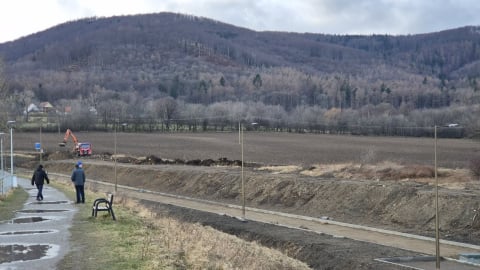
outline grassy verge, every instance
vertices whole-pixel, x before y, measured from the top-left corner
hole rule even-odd
[[[266,248],[254,243],[247,242],[235,237],[198,224],[183,223],[168,217],[157,217],[148,211],[144,210],[133,201],[123,198],[117,198],[114,208],[118,221],[113,221],[109,216],[102,214],[95,218],[91,218],[91,206],[95,198],[103,197],[104,194],[87,191],[87,200],[85,205],[79,205],[79,211],[75,218],[71,232],[71,250],[58,265],[56,269],[196,269],[308,269],[307,265],[284,255],[278,251]],[[73,200],[74,194],[72,186],[56,183],[52,185],[63,191],[69,197]]]
[[[127,212],[128,210],[118,205],[114,205],[114,209],[119,221],[114,221],[102,211],[97,218],[91,218],[91,206],[95,198],[105,197],[105,194],[86,191],[86,203],[78,205],[79,211],[75,217],[73,223],[71,230],[71,244],[72,251],[64,257],[57,267],[59,269],[145,269],[145,261],[140,260],[136,255],[141,239],[139,239],[138,232],[144,226],[142,220]],[[63,192],[73,201],[75,197],[75,193],[72,185],[68,185],[56,182],[52,185]]]
[[[16,188],[8,193],[0,197],[0,220],[5,220],[12,219],[15,215],[15,211],[22,209],[24,205],[28,198],[28,193],[21,188]]]

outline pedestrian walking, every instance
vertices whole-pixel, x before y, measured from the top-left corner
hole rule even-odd
[[[49,184],[49,179],[47,174],[44,170],[42,165],[40,164],[34,172],[31,179],[31,183],[32,185],[36,185],[38,191],[36,197],[37,201],[39,201],[43,200],[43,186],[46,179],[47,184]]]
[[[75,164],[75,168],[72,173],[71,179],[75,186],[76,194],[76,203],[85,203],[85,199],[84,186],[86,178],[85,173],[83,169],[83,165],[81,161],[79,161]]]

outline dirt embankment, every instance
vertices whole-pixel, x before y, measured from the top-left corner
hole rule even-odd
[[[317,217],[327,216],[334,220],[379,227],[430,236],[434,235],[435,194],[433,169],[429,167],[403,166],[385,163],[372,165],[347,163],[343,164],[317,165],[304,168],[297,166],[247,166],[244,171],[246,201],[249,206]],[[256,241],[262,244],[282,251],[290,256],[306,262],[314,269],[400,269],[395,266],[387,265],[373,260],[379,257],[420,256],[413,252],[299,230],[289,229],[269,224],[250,222],[244,223],[232,218],[169,205],[159,205],[145,200],[144,205],[154,211],[177,218],[186,222],[197,222],[237,236],[250,241]],[[232,164],[217,165],[195,162],[196,167],[185,161],[172,164],[158,164],[158,158],[138,158],[118,156],[117,171],[118,184],[159,191],[237,204],[241,204],[241,168]],[[465,171],[442,169],[439,173],[440,193],[440,222],[441,238],[479,244],[479,224],[472,224],[472,219],[480,205],[480,190],[478,181],[473,181]],[[115,183],[114,164],[108,154],[82,159],[88,178]],[[70,174],[76,159],[64,153],[51,153],[43,164],[49,172]],[[17,165],[32,170],[38,162],[26,156],[16,158]]]
[[[435,206],[434,171],[432,167],[433,141],[427,138],[394,138],[266,133],[251,133],[246,136],[245,159],[259,163],[245,168],[246,204],[250,206],[318,217],[326,216],[335,220],[433,236]],[[237,204],[241,204],[241,171],[239,167],[240,152],[237,134],[220,133],[178,134],[136,134],[118,133],[119,152],[123,154],[117,156],[117,179],[120,184]],[[168,205],[154,204],[152,208],[159,211],[167,207],[167,214],[189,222],[198,222],[261,244],[282,250],[291,256],[306,262],[316,269],[400,269],[373,261],[375,257],[414,256],[410,253],[402,250],[298,230],[291,230],[270,224],[243,223],[231,218]],[[439,165],[450,169],[439,170],[440,198],[440,238],[479,244],[479,224],[473,224],[472,219],[479,208],[480,181],[473,181],[464,169],[473,156],[478,156],[478,143],[467,140],[440,140],[439,145]],[[83,159],[88,178],[115,183],[112,154],[114,147],[111,133],[77,133],[94,144],[95,156]],[[64,153],[57,151],[61,134],[42,134],[44,147],[55,151],[44,155],[44,164],[48,171],[70,174],[76,159],[66,148]],[[30,151],[39,134],[17,133],[14,141],[16,166],[22,166],[30,171],[38,164],[38,152],[31,157],[19,155],[19,151]],[[265,166],[274,164],[290,166]],[[231,158],[223,161],[219,157]],[[147,156],[153,153],[159,157]]]
[[[304,169],[300,168],[257,168],[247,167],[244,172],[246,201],[248,206],[282,211],[316,217],[327,216],[333,220],[379,227],[430,236],[434,236],[435,208],[435,189],[431,179],[432,170],[428,168],[396,168],[391,165],[389,170],[376,165],[377,170],[373,172],[371,167],[350,164],[327,170],[321,166]],[[137,165],[117,163],[117,178],[118,184],[200,198],[240,204],[242,196],[241,191],[241,171],[239,167],[233,166],[146,165]],[[440,226],[442,238],[480,244],[479,224],[472,224],[473,217],[480,207],[478,183],[465,180],[463,175],[456,178],[451,171],[441,173],[439,197],[440,205]],[[90,159],[84,161],[87,175],[90,178],[114,183],[114,163]],[[68,161],[48,161],[45,165],[49,171],[70,174],[74,161]],[[400,180],[391,180],[401,172],[404,178]],[[413,180],[407,177],[418,177]],[[359,176],[362,171],[363,177]]]
[[[184,222],[199,223],[236,236],[249,241],[254,241],[262,245],[276,249],[289,256],[307,263],[312,269],[371,270],[398,270],[404,268],[383,263],[373,260],[380,257],[398,257],[419,256],[419,254],[399,249],[366,243],[361,241],[353,241],[349,239],[320,234],[303,230],[291,229],[270,224],[251,221],[243,222],[237,219],[211,213],[199,212],[195,210],[169,205],[159,205],[150,201],[140,201],[143,205],[158,215],[173,217]]]

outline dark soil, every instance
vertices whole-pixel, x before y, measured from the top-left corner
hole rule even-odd
[[[236,236],[249,241],[255,241],[262,245],[277,249],[281,251],[289,256],[305,262],[314,269],[366,269],[375,270],[404,269],[396,266],[375,261],[376,258],[391,257],[418,256],[419,254],[402,250],[347,239],[337,238],[327,235],[322,235],[307,231],[290,229],[269,224],[255,222],[253,221],[244,222],[234,218],[210,213],[206,213],[180,207],[169,205],[165,205],[150,201],[142,200],[140,202],[154,213],[163,216],[173,217],[184,222],[199,223]]]
[[[245,182],[247,206],[274,210],[316,217],[328,216],[334,220],[430,236],[434,236],[434,195],[431,140],[424,139],[317,136],[288,134],[256,134],[248,134],[245,170]],[[188,196],[237,204],[241,202],[241,175],[238,139],[234,134],[121,134],[119,144],[124,151],[118,151],[117,180],[119,184]],[[402,269],[374,261],[375,257],[412,256],[411,252],[299,230],[293,230],[272,225],[253,222],[244,223],[232,218],[143,201],[158,214],[173,216],[184,221],[201,223],[225,232],[278,249],[309,264],[316,269]],[[480,189],[478,181],[455,174],[455,172],[442,172],[440,195],[441,238],[480,244],[479,224],[472,223],[472,218],[480,207]],[[114,183],[111,140],[111,134],[80,134],[94,143],[95,156],[82,158],[88,178]],[[443,159],[442,164],[453,167],[467,163],[478,151],[474,142],[463,140],[443,140],[440,155]],[[47,171],[70,174],[76,159],[68,150],[47,152],[43,159]],[[259,166],[267,164],[298,165],[301,169],[297,171],[282,173],[270,170],[259,170]],[[385,159],[406,165],[403,169],[369,167],[365,164]],[[354,162],[361,167],[351,165],[337,170],[314,174],[324,164],[332,164],[336,162]],[[39,161],[27,156],[16,158],[16,164],[32,170]],[[33,144],[28,134],[20,134],[18,140],[26,145]],[[52,145],[53,136],[46,140]]]
[[[363,163],[373,163],[381,161],[390,161],[402,164],[433,165],[434,147],[434,138],[377,137],[338,135],[281,133],[247,132],[244,136],[244,160],[253,163],[281,165],[298,165],[307,168],[312,165],[319,164],[348,162]],[[241,160],[241,147],[237,133],[128,133],[118,132],[117,137],[117,153],[129,156],[138,156],[147,157],[151,155],[164,159],[175,160],[201,160],[226,158],[230,160]],[[452,168],[461,167],[467,167],[472,159],[480,155],[480,146],[478,141],[462,139],[439,139],[437,143],[438,160],[439,166]],[[114,154],[114,134],[98,132],[74,132],[79,140],[92,143],[94,155]],[[72,142],[68,142],[66,147],[59,147],[59,143],[63,141],[63,133],[42,133],[42,146],[48,154],[60,151],[68,153],[74,148]],[[16,132],[14,136],[14,151],[29,151],[33,152],[35,143],[40,141],[39,134]],[[7,136],[4,143],[9,146],[9,137]]]

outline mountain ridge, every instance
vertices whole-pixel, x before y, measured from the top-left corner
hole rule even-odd
[[[161,44],[154,44],[160,40],[152,37],[167,37],[161,42],[169,46],[183,46],[184,51],[192,51],[197,49],[197,55],[202,53],[218,56],[224,56],[231,61],[248,66],[264,67],[277,66],[291,66],[297,68],[312,67],[316,70],[330,72],[337,70],[349,73],[365,62],[372,64],[369,60],[395,66],[412,56],[412,50],[420,52],[422,59],[413,63],[422,67],[415,72],[428,75],[447,76],[454,71],[466,66],[473,60],[480,60],[478,27],[470,26],[424,34],[391,36],[387,35],[335,35],[308,33],[298,33],[271,31],[255,31],[205,18],[171,13],[158,13],[142,15],[120,16],[105,18],[88,18],[64,23],[43,31],[9,42],[0,44],[0,53],[6,61],[16,61],[30,55],[41,54],[41,50],[47,49],[63,42],[70,44],[84,42],[79,48],[72,47],[71,58],[65,61],[74,62],[79,59],[74,53],[81,54],[97,45],[117,46],[123,44],[139,44],[157,49],[165,49]],[[447,58],[465,42],[470,55],[468,61],[466,55],[457,63]],[[330,62],[344,62],[355,65],[353,69],[338,66]],[[425,66],[431,66],[434,70],[427,72]],[[108,35],[111,39],[106,41],[104,37]],[[181,41],[185,44],[174,44]],[[424,48],[431,45],[434,48]],[[453,48],[446,48],[449,44]],[[430,49],[434,53],[427,53]],[[471,33],[476,33],[474,38]]]
[[[73,112],[93,107],[96,111],[133,117],[186,118],[194,114],[219,114],[223,116],[243,114],[278,114],[269,118],[281,119],[297,114],[314,122],[338,121],[354,124],[396,122],[391,125],[409,125],[409,123],[458,122],[460,117],[467,124],[473,111],[480,103],[480,41],[479,26],[469,26],[432,33],[409,35],[337,35],[267,31],[255,31],[205,18],[173,13],[151,14],[84,19],[68,22],[14,41],[0,44],[0,56],[5,60],[5,74],[9,81],[8,95],[15,96],[20,108],[28,101],[48,101],[59,107],[72,107]],[[436,113],[438,119],[432,117],[424,109],[442,110],[450,113]]]

